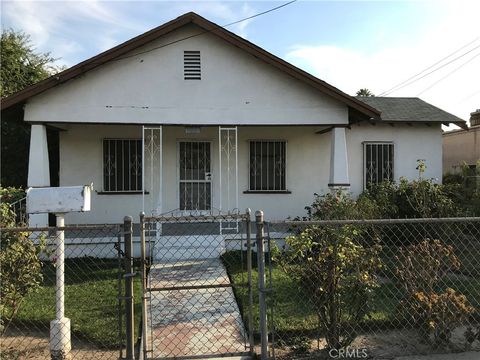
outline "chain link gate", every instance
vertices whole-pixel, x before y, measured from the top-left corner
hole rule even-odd
[[[184,212],[150,217],[141,216],[141,243],[143,263],[149,265],[142,267],[143,281],[143,323],[142,350],[144,359],[179,358],[202,358],[214,356],[244,356],[253,354],[252,265],[252,248],[249,212],[243,213],[185,215]]]

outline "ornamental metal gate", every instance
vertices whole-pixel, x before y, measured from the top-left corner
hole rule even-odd
[[[243,356],[253,354],[252,305],[252,247],[250,231],[250,213],[205,214],[194,216],[182,216],[183,211],[166,215],[141,218],[141,239],[144,261],[150,265],[143,271],[143,352],[148,359],[171,358],[202,358],[212,356]],[[230,224],[228,233],[222,230],[225,223]]]
[[[179,210],[188,210],[203,211],[211,209],[212,176],[211,173],[211,144],[207,141],[181,141],[179,144],[179,191],[180,196],[179,203]]]

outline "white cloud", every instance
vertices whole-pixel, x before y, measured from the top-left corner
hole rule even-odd
[[[448,60],[480,45],[480,40],[476,17],[478,12],[469,7],[454,6],[450,3],[445,3],[447,13],[454,10],[456,15],[447,17],[423,34],[416,34],[408,46],[383,48],[369,53],[344,47],[302,44],[294,46],[286,55],[286,60],[291,62],[350,94],[354,94],[360,88],[368,88],[378,95],[419,72],[476,38],[475,42]],[[464,119],[469,119],[469,113],[480,106],[480,93],[476,91],[480,82],[480,55],[444,79],[444,77],[480,52],[479,48],[455,62],[408,86],[390,94],[390,96],[417,96],[422,91],[421,98]],[[440,81],[427,91],[422,92],[436,81]],[[478,3],[470,3],[475,9],[480,9]]]
[[[222,25],[253,15],[256,11],[246,3],[217,1],[173,2],[156,1],[152,2],[106,1],[95,0],[73,1],[27,1],[17,0],[2,2],[2,23],[29,34],[38,51],[45,52],[51,52],[53,56],[60,57],[59,64],[70,66],[86,58],[108,49],[126,40],[175,17],[190,11],[194,11]],[[134,6],[138,13],[158,14],[158,23],[148,23],[143,17],[135,18],[129,10]],[[251,20],[234,25],[228,28],[243,37],[247,37],[247,28]]]
[[[132,21],[126,16],[118,12],[112,7],[112,3],[93,0],[86,1],[7,1],[2,4],[2,24],[7,23],[16,30],[20,30],[30,35],[32,42],[40,52],[50,52],[55,56],[61,56],[60,64],[71,66],[76,62],[78,54],[83,51],[96,52],[102,51],[118,43],[116,36],[120,29],[137,33],[143,30],[143,25]],[[81,32],[77,32],[73,26],[81,22],[88,25],[83,27]],[[112,30],[102,30],[107,26]],[[84,42],[84,37],[88,37],[88,42]]]

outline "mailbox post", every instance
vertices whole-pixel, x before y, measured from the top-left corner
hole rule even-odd
[[[52,360],[64,360],[69,358],[69,353],[71,349],[71,342],[70,319],[65,317],[65,290],[64,266],[65,260],[64,231],[63,229],[65,225],[64,218],[65,213],[74,212],[82,212],[90,210],[91,196],[91,186],[74,186],[70,187],[38,188],[31,188],[27,190],[27,214],[55,213],[56,217],[56,224],[58,229],[56,235],[56,319],[50,322],[50,350]]]

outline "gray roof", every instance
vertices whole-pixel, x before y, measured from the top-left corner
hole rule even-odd
[[[460,126],[466,126],[466,122],[460,118],[426,102],[417,97],[366,97],[356,96],[357,99],[381,111],[381,118],[383,121],[394,122],[431,122],[454,123]]]

